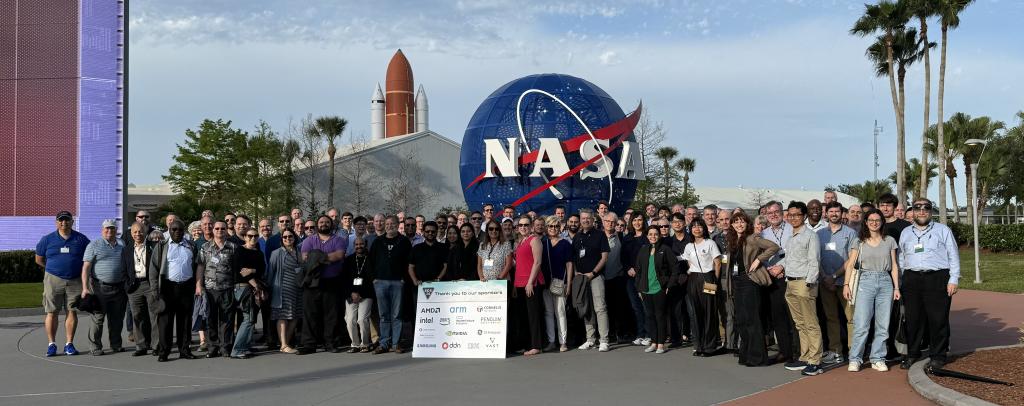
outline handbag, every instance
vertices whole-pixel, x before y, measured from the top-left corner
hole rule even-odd
[[[858,260],[851,274],[847,276],[846,284],[850,286],[851,294],[850,303],[856,304],[856,297],[858,289],[860,272],[859,265],[860,265],[859,258],[859,253],[862,252],[862,247],[863,243],[861,242],[858,248]]]
[[[747,273],[748,278],[754,283],[759,286],[766,287],[772,285],[772,279],[770,275],[764,266],[760,266],[756,269],[752,270]]]
[[[712,295],[716,294],[717,290],[717,284],[707,282],[703,282],[703,293],[708,294],[712,294]]]
[[[565,281],[562,279],[552,277],[552,278],[548,287],[549,291],[552,295],[558,296],[560,297],[565,295]],[[547,257],[549,267],[553,265],[550,256],[550,244],[545,241],[545,248],[544,250]]]

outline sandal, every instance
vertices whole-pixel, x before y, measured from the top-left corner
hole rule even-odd
[[[288,354],[295,354],[299,351],[291,347],[285,346],[280,349],[280,352]]]
[[[538,349],[532,349],[523,353],[524,356],[531,356],[536,355],[541,353],[542,352]]]

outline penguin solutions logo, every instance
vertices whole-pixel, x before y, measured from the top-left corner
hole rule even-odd
[[[563,74],[539,74],[513,80],[493,92],[477,109],[470,121],[463,138],[460,167],[461,182],[468,207],[476,210],[486,203],[516,206],[518,212],[535,211],[542,214],[551,214],[556,206],[562,205],[571,213],[583,208],[595,208],[599,201],[608,201],[611,211],[622,212],[631,204],[639,181],[644,178],[642,154],[633,132],[641,114],[642,104],[627,116],[606,92],[586,80]]]

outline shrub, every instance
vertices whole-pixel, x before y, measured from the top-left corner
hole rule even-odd
[[[22,250],[18,251],[6,251],[0,252],[0,283],[41,282],[44,276],[42,271],[35,262],[34,251],[30,250]]]
[[[979,244],[981,248],[988,249],[992,251],[1008,251],[1019,252],[1024,251],[1024,224],[986,224],[979,226]],[[973,243],[973,226],[967,224],[957,223],[950,223],[949,225],[958,244],[964,245]]]

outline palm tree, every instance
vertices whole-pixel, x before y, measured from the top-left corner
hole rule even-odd
[[[696,162],[695,159],[684,157],[676,162],[676,168],[683,172],[683,196],[688,198],[689,194],[688,188],[689,186],[689,174],[695,171]]]
[[[300,156],[301,151],[301,147],[298,141],[292,138],[288,138],[284,142],[282,149],[282,158],[285,163],[286,170],[285,175],[288,179],[294,179],[294,171],[295,165],[294,161]],[[294,182],[290,182],[287,192],[286,205],[289,208],[294,207],[296,201],[298,200],[295,194]]]
[[[959,26],[959,14],[974,0],[939,0],[936,5],[936,15],[940,17],[941,37],[940,66],[937,103],[937,120],[941,123],[944,119],[943,111],[944,101],[944,92],[948,30]],[[939,182],[939,197],[940,221],[945,221],[946,211],[946,189],[944,179],[940,177]],[[939,126],[937,133],[937,145],[945,145],[944,138],[944,126]],[[942,154],[944,150],[940,148],[937,158],[942,166],[948,162]]]
[[[678,155],[678,150],[673,147],[661,147],[655,151],[655,156],[663,162],[664,175],[663,194],[663,204],[668,204],[670,195],[672,182],[671,183],[672,169],[670,163],[670,161]]]
[[[881,38],[885,45],[886,74],[889,76],[891,95],[896,118],[897,134],[897,165],[898,179],[897,188],[899,197],[905,204],[905,147],[904,128],[901,98],[897,95],[896,74],[893,46],[898,33],[909,20],[909,13],[905,3],[884,0],[875,5],[865,5],[865,12],[855,23],[849,33],[863,37],[878,32],[882,33]],[[870,58],[870,47],[867,52]]]
[[[923,172],[921,162],[916,158],[911,158],[908,162],[905,171],[907,175],[907,187],[913,192],[912,200],[915,201],[925,195],[920,194],[921,190],[926,190],[932,179],[937,176],[937,172],[938,164],[934,163],[928,164],[928,170]],[[888,178],[890,182],[895,183],[898,174],[894,172]],[[924,189],[918,185],[919,179],[925,179],[926,183]]]
[[[950,119],[941,125],[937,124],[929,127],[927,134],[930,152],[936,155],[937,159],[943,159],[940,163],[940,170],[946,177],[940,177],[941,184],[945,184],[943,180],[948,178],[950,191],[954,210],[954,221],[959,223],[961,221],[955,186],[955,180],[958,175],[953,162],[963,153],[964,143],[969,137],[967,133],[971,117],[964,113],[955,113]],[[946,135],[941,145],[938,141],[938,127],[943,127]]]
[[[1005,125],[1002,121],[992,120],[990,117],[985,116],[971,119],[968,125],[968,130],[965,135],[969,139],[979,139],[991,141],[996,139],[999,131],[1005,129]],[[965,177],[969,182],[972,178],[972,169],[971,165],[979,161],[982,148],[978,147],[965,146],[961,154],[964,167]],[[975,204],[979,204],[975,199],[973,188],[971,187],[966,188],[968,213],[971,213],[968,224],[972,224],[974,209]]]
[[[910,0],[908,2],[911,14],[918,19],[920,27],[918,45],[927,44],[932,45],[924,45],[923,58],[925,67],[924,108],[924,123],[922,129],[922,146],[921,159],[922,165],[928,165],[929,160],[928,155],[928,140],[926,135],[930,125],[930,48],[935,45],[928,42],[928,25],[927,20],[936,14],[940,0]],[[922,188],[917,194],[919,196],[927,196],[927,186],[929,182],[925,178],[925,173],[923,170],[919,175],[918,185]],[[944,224],[947,220],[945,210],[940,210],[940,219]]]
[[[324,116],[316,118],[314,128],[321,136],[327,140],[328,146],[327,150],[329,162],[329,179],[327,207],[334,207],[333,203],[335,183],[335,157],[336,151],[335,140],[341,136],[347,125],[347,120],[337,116]]]
[[[887,180],[879,180],[877,181],[869,180],[861,184],[855,184],[851,185],[843,184],[838,186],[838,190],[842,193],[856,197],[861,202],[869,202],[876,203],[880,196],[892,192],[890,184]]]

